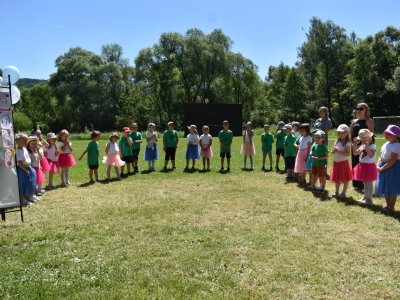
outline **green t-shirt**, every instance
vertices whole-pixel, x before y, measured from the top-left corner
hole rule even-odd
[[[261,136],[262,147],[262,151],[271,151],[272,149],[272,143],[274,143],[274,138],[272,134],[270,133],[263,133]]]
[[[119,146],[120,147],[122,154],[122,156],[132,156],[132,151],[131,147],[128,142],[128,139],[124,136],[120,139]],[[130,138],[129,138],[130,140],[132,139]]]
[[[163,133],[163,139],[165,139],[165,147],[175,147],[177,139],[178,139],[178,135],[176,131],[174,130],[171,131],[167,130]]]
[[[291,157],[296,156],[296,150],[294,146],[295,140],[296,142],[296,137],[292,136],[294,135],[289,135],[284,138],[284,156],[287,157]]]
[[[326,152],[330,153],[329,152],[328,148],[325,144],[317,145],[319,144],[314,144],[311,149],[312,155],[313,156],[320,157],[324,157]],[[313,160],[312,162],[312,166],[325,166],[326,162],[326,160]]]
[[[99,147],[98,142],[91,141],[87,146],[85,150],[87,151],[87,161],[88,165],[99,165],[100,161],[99,160]]]
[[[140,147],[141,143],[135,143],[135,140],[142,140],[142,136],[140,132],[131,132],[129,136],[132,140],[132,144],[131,147],[132,150],[140,150]]]
[[[277,132],[276,137],[276,148],[279,149],[284,149],[284,139],[286,135],[286,133],[282,130],[281,130]]]
[[[218,138],[222,140],[222,142],[225,146],[229,146],[230,145],[233,138],[233,134],[231,130],[226,131],[222,130],[221,130],[218,135]],[[220,152],[231,152],[230,146],[229,148],[230,149],[226,150],[220,144]]]

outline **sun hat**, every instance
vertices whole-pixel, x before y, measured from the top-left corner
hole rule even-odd
[[[282,121],[280,121],[276,124],[279,125],[284,125],[286,124]]]
[[[386,133],[389,133],[396,136],[400,138],[400,127],[399,127],[395,125],[389,125],[385,131],[383,133],[384,136],[386,136]]]
[[[168,128],[170,125],[174,125],[174,122],[171,121],[167,123]]]
[[[197,129],[197,126],[192,124],[192,125],[186,127],[189,129],[193,129],[191,128],[196,129]]]
[[[292,126],[289,124],[285,124],[283,128],[282,127],[283,130],[292,129]]]
[[[349,132],[349,128],[346,124],[343,124],[339,125],[339,126],[336,131],[339,132]]]
[[[358,134],[358,135],[357,139],[360,140],[365,140],[372,137],[373,135],[374,134],[367,129],[361,129]]]
[[[130,132],[130,128],[128,127],[123,127],[122,131],[123,133]]]
[[[57,138],[55,134],[52,132],[51,132],[46,135],[47,139],[50,139]]]
[[[325,133],[323,131],[319,130],[313,134],[316,135],[317,135],[321,137],[321,138],[325,138]]]
[[[28,137],[28,143],[33,140],[36,140],[36,142],[39,142],[39,138],[34,134],[29,134]]]
[[[119,139],[119,137],[118,133],[114,132],[109,135],[109,139],[113,138],[111,137],[117,137],[115,138]]]

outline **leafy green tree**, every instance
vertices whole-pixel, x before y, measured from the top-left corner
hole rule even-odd
[[[292,120],[298,120],[299,117],[303,119],[305,116],[306,87],[305,81],[302,75],[296,68],[292,67],[287,75],[285,82],[282,88],[283,109],[288,117]]]

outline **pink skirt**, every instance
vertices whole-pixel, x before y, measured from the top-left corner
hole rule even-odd
[[[107,165],[109,166],[118,167],[125,165],[125,162],[121,160],[121,159],[118,153],[110,153],[106,156],[104,156],[102,162]]]
[[[40,161],[40,165],[43,172],[49,172],[50,170],[50,166],[46,157],[42,157],[42,159]]]
[[[330,177],[329,181],[330,180],[331,182],[340,183],[346,183],[352,180],[353,179],[352,172],[349,161],[345,159],[345,161],[338,162],[334,162],[331,168]]]
[[[303,173],[305,170],[306,172],[305,167],[309,152],[307,147],[299,150],[296,157],[294,173]]]
[[[205,158],[213,157],[212,147],[210,146],[207,150],[203,150],[200,146],[200,156],[204,157]]]
[[[33,167],[33,168],[36,172],[36,184],[39,185],[43,184],[46,181],[44,172],[42,170],[40,167]]]
[[[255,151],[254,143],[252,142],[243,142],[240,153],[246,156],[251,156],[256,154],[256,149]]]
[[[59,168],[64,168],[71,167],[77,164],[72,154],[68,153],[62,153],[64,154],[59,154],[57,162]]]
[[[58,174],[59,173],[58,168],[58,166],[57,161],[53,161],[48,158],[46,158],[50,169],[49,168],[49,172],[56,174]]]
[[[359,162],[356,166],[352,171],[353,175],[353,178],[358,181],[360,181],[371,182],[376,180],[378,175],[377,168],[375,164],[376,163],[365,163]]]

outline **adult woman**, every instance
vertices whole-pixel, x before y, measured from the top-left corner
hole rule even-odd
[[[320,118],[315,121],[314,125],[314,129],[318,129],[324,131],[325,133],[326,138],[324,140],[324,144],[327,145],[328,145],[328,135],[329,129],[333,128],[332,127],[332,123],[330,119],[328,117],[328,111],[326,107],[320,107],[319,110]]]
[[[359,131],[362,129],[367,129],[371,132],[374,132],[374,125],[370,116],[370,109],[366,103],[359,103],[356,108],[357,116],[352,122],[350,126],[350,130],[351,142],[358,136]],[[363,190],[364,186],[362,181],[353,180],[353,185],[354,189]],[[359,155],[352,155],[352,169],[359,163]]]

